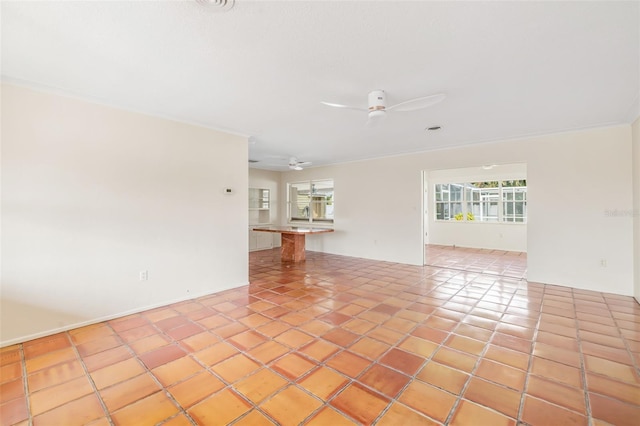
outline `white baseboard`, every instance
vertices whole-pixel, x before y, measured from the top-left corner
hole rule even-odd
[[[52,335],[74,329],[107,321],[118,318],[169,305],[206,296],[207,296],[248,285],[248,283],[226,288],[219,289],[214,292],[205,292],[195,295],[189,295],[180,298],[132,309],[114,314],[96,318],[40,332],[4,341],[0,341],[0,348],[26,342],[35,339]]]

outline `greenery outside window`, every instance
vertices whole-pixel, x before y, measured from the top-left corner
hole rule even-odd
[[[460,183],[444,183],[435,185],[435,204],[436,220],[443,221],[506,222],[525,223],[527,215],[527,191],[526,180],[508,180],[506,181],[495,181]]]
[[[326,224],[332,224],[334,220],[334,188],[332,179],[326,179],[322,180],[318,180],[290,183],[287,184],[287,191],[288,197],[287,201],[288,221],[291,223]]]
[[[465,197],[467,209],[467,220],[472,220],[484,222],[498,222],[499,218],[499,203],[500,199],[499,186],[499,182],[495,181],[487,182],[474,182],[465,184]]]

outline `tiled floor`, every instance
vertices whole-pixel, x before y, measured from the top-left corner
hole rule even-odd
[[[426,264],[430,266],[462,270],[471,272],[526,279],[527,265],[527,255],[523,252],[504,251],[500,250],[467,248],[463,247],[436,245],[431,244],[426,246]]]
[[[251,286],[225,292],[1,349],[0,424],[48,425],[181,425],[198,424],[271,425],[341,425],[360,424],[397,425],[552,425],[636,425],[640,416],[640,307],[632,298],[531,283],[499,275],[433,267],[418,267],[308,252],[306,262],[299,265],[281,264],[277,250],[251,253]]]

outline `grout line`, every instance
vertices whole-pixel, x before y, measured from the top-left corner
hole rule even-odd
[[[80,354],[76,345],[68,331],[64,333],[69,340],[77,358],[79,361],[83,369],[85,377],[87,378],[92,388],[94,393],[97,397],[100,404],[103,410],[110,425],[115,426],[110,412],[104,402],[102,397],[99,392],[96,385],[87,368],[84,362],[84,360]],[[107,321],[105,325],[111,328]]]
[[[23,384],[23,388],[25,395],[25,403],[27,411],[28,419],[28,425],[33,426],[33,417],[31,409],[30,396],[28,382],[28,376],[26,366],[26,357],[24,351],[24,345],[21,343],[19,346],[20,359]]]
[[[583,391],[584,395],[585,409],[588,423],[589,426],[593,426],[593,419],[590,404],[590,399],[588,393],[585,358],[582,347],[581,340],[579,324],[577,314],[574,294],[572,289],[571,293],[573,304],[574,311],[576,314],[574,320],[576,332],[576,340],[579,350],[578,352],[580,361],[580,375],[582,382]]]
[[[532,337],[532,342],[531,351],[528,353],[529,357],[527,368],[525,376],[525,381],[521,395],[516,421],[524,423],[522,419],[526,397],[526,392],[528,388],[530,376],[531,376],[534,357],[535,346],[537,342],[540,324],[542,320],[542,306],[544,302],[544,291],[547,289],[544,286],[541,299],[540,309],[534,330],[534,334]]]
[[[627,350],[627,354],[630,356],[632,364],[636,374],[640,377],[640,365],[636,359],[627,339],[625,335],[622,334],[620,326],[618,322],[618,318],[611,315],[611,317],[614,322],[616,328],[621,339],[622,338],[625,345],[625,349]],[[603,298],[609,312],[610,313],[613,311],[610,306],[609,301],[608,303],[607,298],[603,294],[602,298]],[[637,358],[640,359],[640,357]]]
[[[501,321],[496,320],[496,327],[493,328],[491,336],[485,344],[483,349],[479,355],[472,369],[468,374],[469,376],[463,385],[457,398],[448,415],[444,423],[447,424],[453,419],[454,414],[461,403],[464,395],[473,377],[477,377],[475,373],[487,352],[491,343],[490,343],[493,337],[496,333],[497,324]],[[476,307],[484,296],[488,293],[495,284],[495,282],[486,290],[473,306]],[[512,293],[507,306],[508,307],[512,300],[518,288]],[[463,319],[470,315],[473,310],[472,308]],[[483,405],[482,406],[494,411],[498,411],[491,407],[487,407]],[[462,321],[461,321],[455,329],[459,328],[462,324]],[[504,311],[501,316],[502,318],[504,315]]]
[[[534,320],[520,311],[528,309],[513,304],[515,300],[520,304],[526,299],[540,301],[533,336],[527,340],[531,343],[525,377],[517,412],[516,421],[523,423],[521,419],[534,358],[533,351],[538,338],[543,317],[542,307],[546,296],[551,301],[561,301],[571,294],[574,313],[573,319],[579,350],[581,377],[585,399],[586,415],[591,426],[594,422],[589,403],[586,375],[585,355],[582,351],[580,321],[577,314],[577,301],[575,289],[561,293],[554,291],[555,286],[531,285],[525,279],[480,271],[460,270],[454,268],[421,266],[414,269],[396,263],[360,260],[346,263],[340,256],[324,256],[320,259],[307,259],[307,263],[301,266],[291,265],[279,266],[279,259],[271,259],[275,267],[260,267],[260,274],[251,274],[256,264],[255,260],[250,263],[250,276],[262,275],[260,279],[240,288],[248,293],[240,297],[236,288],[189,301],[211,310],[213,316],[218,316],[228,322],[211,329],[188,316],[192,309],[184,312],[179,310],[187,301],[152,310],[167,309],[186,320],[176,327],[194,323],[205,332],[215,336],[217,341],[197,351],[192,350],[183,343],[189,336],[176,340],[168,334],[174,328],[163,330],[141,313],[158,335],[168,338],[166,345],[173,345],[184,350],[189,358],[197,362],[203,369],[171,385],[182,383],[205,371],[220,380],[225,386],[214,393],[205,395],[203,401],[226,390],[232,390],[252,407],[247,412],[232,421],[233,425],[239,422],[255,410],[277,424],[275,419],[259,407],[274,398],[285,389],[294,386],[321,403],[318,408],[307,413],[303,422],[310,420],[326,407],[358,423],[350,414],[330,404],[348,388],[355,384],[382,396],[389,402],[372,422],[376,423],[381,420],[411,384],[418,380],[423,383],[417,376],[446,345],[452,334],[475,340],[464,334],[457,334],[465,324],[476,327],[477,325],[463,322],[468,318],[474,317],[493,322],[493,329],[480,328],[490,333],[489,339],[477,340],[485,345],[479,354],[467,353],[477,358],[470,373],[464,371],[468,376],[458,395],[427,382],[431,386],[452,395],[456,398],[444,421],[445,425],[451,421],[463,400],[463,396],[489,349],[493,338],[499,333],[498,326],[504,324],[530,329],[529,322],[525,327],[517,322],[505,322],[505,316],[510,315]],[[341,353],[349,351],[366,336],[385,345],[385,350],[373,359],[368,355],[355,354],[367,360],[367,364],[353,379],[326,364]],[[437,329],[447,335],[440,343],[431,342],[437,346],[428,357],[400,347],[418,327],[427,326],[426,321],[433,317],[457,323],[449,330]],[[285,384],[257,403],[253,403],[249,398],[234,389],[234,385],[254,375],[263,369],[267,369],[285,380]],[[287,352],[265,363],[250,355],[251,350],[269,341],[281,343],[274,339],[289,330],[297,330],[311,336],[312,340],[292,348],[286,344]],[[394,397],[390,397],[360,381],[365,374],[377,365],[383,366],[410,377]],[[325,368],[345,378],[346,382],[324,400],[299,383],[316,372],[321,368]],[[215,373],[211,368],[240,353],[258,364],[259,368],[230,383]],[[410,375],[378,362],[394,348],[420,357],[422,362],[414,374]],[[300,377],[290,379],[269,366],[291,354],[296,354],[313,362],[313,366]],[[184,414],[193,425],[197,424],[172,396],[155,375],[143,362],[130,345],[135,342],[125,342],[115,330],[111,322],[105,323],[128,351],[160,387],[180,411],[164,421]],[[221,343],[233,346],[236,353],[210,366],[201,361],[194,353]],[[337,346],[338,350],[320,362],[300,350],[313,341],[325,341]],[[237,310],[244,307],[236,304],[239,300],[248,298],[248,304],[259,302],[271,303],[276,307],[284,307],[289,312],[273,318],[264,312],[252,311],[246,303],[247,315]],[[630,345],[618,324],[620,320],[612,315],[613,301],[601,296],[630,357],[637,374],[638,366]],[[326,313],[337,312],[352,305],[362,308],[357,314],[347,314],[348,320],[336,325],[320,318]],[[250,347],[231,343],[232,338],[246,331],[252,331],[267,339]],[[356,335],[355,339],[345,345],[340,345],[322,337],[331,330],[348,330]],[[359,317],[364,313],[371,312],[382,303],[399,309],[392,314],[383,320],[372,320]],[[79,352],[72,339],[71,344],[103,408],[111,425],[113,421]],[[399,339],[393,344],[370,337],[369,333],[380,328],[400,333]],[[30,426],[33,422],[30,408],[24,347],[20,344],[20,352],[24,387]],[[346,328],[345,323],[358,319],[370,322],[373,327],[365,332],[356,332]],[[276,322],[285,324],[288,328],[273,336],[265,335],[257,328]],[[407,309],[416,301],[411,298],[432,297],[437,305],[425,303],[430,312]],[[244,330],[225,338],[217,334],[216,330],[233,324],[242,324]],[[245,324],[240,320],[255,314],[263,316],[268,320],[255,326]],[[308,331],[302,327],[315,321],[325,322],[331,327],[327,330]],[[405,332],[397,329],[387,322],[394,319],[411,322],[413,326]],[[291,324],[281,318],[290,314],[305,315],[310,318],[299,324]],[[223,312],[212,306],[230,303],[237,307]],[[368,299],[368,293],[380,295],[369,299],[374,303],[363,305],[355,302],[359,299]],[[419,314],[423,319],[415,320],[416,316],[401,317],[396,314],[403,311]],[[552,305],[548,316],[562,316],[561,309]],[[323,312],[330,301],[339,302],[339,308]],[[494,317],[486,316],[481,312],[473,312],[477,309],[485,309],[496,313]],[[448,303],[462,304],[466,307],[461,312],[457,306],[447,307]],[[408,406],[410,410],[429,418],[425,413]],[[550,404],[575,412],[575,410],[544,400]],[[490,407],[477,403],[481,406],[496,413],[504,414]],[[508,389],[512,388],[487,379],[492,383]],[[520,335],[502,333],[511,337],[522,339]],[[149,396],[148,395],[128,404],[124,408]],[[281,298],[277,304],[270,301],[274,298]],[[410,288],[418,293],[406,294]],[[321,307],[317,312],[311,310],[315,306]],[[478,306],[485,301],[489,307]],[[351,296],[346,298],[340,298],[343,293]],[[448,347],[466,354],[464,350]],[[308,268],[319,268],[310,273]],[[337,267],[332,263],[334,259],[338,261]],[[527,295],[527,290],[536,290]],[[500,293],[506,296],[501,301]],[[67,340],[72,337],[67,333]],[[455,370],[459,369],[446,365]]]
[[[133,357],[151,377],[151,378],[156,384],[160,386],[160,391],[164,392],[168,399],[174,403],[179,412],[170,417],[173,418],[183,414],[193,425],[197,425],[197,424],[186,411],[170,393],[167,388],[162,384],[151,370],[147,366],[140,357],[142,354],[157,350],[170,345],[175,341],[172,337],[168,335],[162,330],[156,326],[156,322],[150,320],[142,314],[138,314],[141,316],[148,322],[151,327],[158,331],[157,335],[164,335],[170,339],[167,345],[152,349],[143,353],[139,354],[133,350],[129,343],[122,338],[118,332],[114,329],[110,323],[107,324],[122,343],[121,347],[124,346]],[[119,410],[123,409],[128,406],[129,406],[158,392],[153,392],[152,394],[144,396],[120,408]],[[120,382],[112,384],[105,389],[115,386],[138,376],[138,375],[130,377]],[[177,313],[181,315],[183,314],[172,308],[168,308]],[[135,341],[141,340],[150,336],[145,336]],[[122,332],[129,331],[127,330],[123,330]],[[189,376],[192,377],[196,374]],[[187,357],[190,354],[186,354]]]

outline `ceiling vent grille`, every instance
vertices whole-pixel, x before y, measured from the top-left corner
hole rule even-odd
[[[235,4],[235,0],[195,0],[199,5],[207,7],[210,11],[224,12],[228,11],[233,8],[234,4]]]

